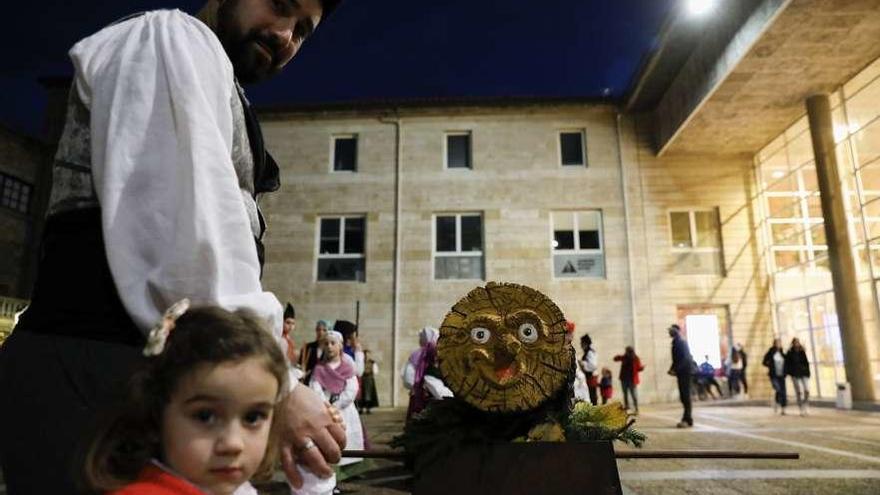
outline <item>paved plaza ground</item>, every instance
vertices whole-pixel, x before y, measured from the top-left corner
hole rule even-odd
[[[677,404],[652,405],[644,406],[636,426],[649,436],[644,449],[658,450],[687,449],[793,452],[800,453],[800,460],[637,459],[617,460],[625,495],[680,495],[691,494],[736,495],[827,494],[880,495],[880,412],[842,411],[814,406],[807,417],[797,416],[795,407],[788,416],[776,416],[768,406],[718,401],[714,403],[697,403],[694,412],[695,426],[690,429],[675,429],[681,410]],[[410,474],[399,461],[369,460],[368,471],[340,485],[343,493],[370,495],[395,495],[409,493]],[[380,409],[364,417],[375,449],[387,448],[387,443],[401,431],[405,409]],[[279,482],[263,486],[262,495],[279,495],[288,493],[284,484]],[[618,450],[630,448],[616,444]],[[0,484],[0,495],[6,492]]]
[[[705,494],[721,495],[746,494],[772,495],[777,494],[880,494],[880,412],[841,411],[829,408],[813,407],[807,417],[797,415],[795,406],[788,416],[775,416],[769,406],[718,403],[697,403],[695,410],[695,427],[685,430],[674,428],[681,411],[677,404],[645,406],[636,425],[649,436],[644,449],[701,449],[799,452],[800,460],[651,460],[645,459],[619,460],[618,465],[625,494],[658,494],[662,495]],[[373,468],[360,478],[342,484],[343,493],[385,495],[407,493],[407,472],[396,462],[374,461]],[[399,432],[405,411],[385,409],[364,417],[375,446],[380,448]],[[628,447],[617,445],[619,451]]]

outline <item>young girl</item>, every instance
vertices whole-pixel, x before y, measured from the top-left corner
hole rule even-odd
[[[122,410],[96,436],[88,453],[84,473],[85,482],[91,490],[119,495],[160,494],[230,494],[253,476],[271,476],[275,463],[275,438],[273,425],[282,394],[286,389],[287,365],[277,342],[257,317],[247,310],[232,312],[217,308],[187,309],[188,302],[182,301],[171,308],[162,323],[152,330],[145,353],[148,357],[143,367],[132,378]]]
[[[602,404],[606,404],[608,400],[612,398],[613,392],[613,376],[609,368],[602,368],[601,373],[601,379],[599,385],[601,393],[602,400]]]
[[[343,353],[343,335],[339,332],[331,329],[321,343],[323,352],[320,359],[313,372],[310,387],[324,396],[326,400],[340,411],[345,424],[347,441],[346,450],[360,450],[364,448],[363,432],[359,415],[354,402],[358,392],[358,382],[355,370],[355,363],[348,355]],[[339,464],[342,466],[361,461],[361,458],[342,458]]]

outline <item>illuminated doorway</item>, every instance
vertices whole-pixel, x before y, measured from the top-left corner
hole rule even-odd
[[[693,357],[698,364],[703,362],[707,356],[711,365],[717,370],[722,368],[722,365],[727,358],[733,342],[728,307],[727,305],[678,305],[677,310],[677,320],[682,330],[682,335],[686,338]]]

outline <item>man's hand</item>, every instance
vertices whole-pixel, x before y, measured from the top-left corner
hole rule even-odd
[[[287,398],[282,408],[282,417],[280,425],[280,436],[282,467],[288,479],[295,488],[302,487],[303,481],[295,466],[297,462],[303,464],[319,477],[327,478],[333,474],[333,469],[329,464],[339,462],[342,450],[346,444],[345,429],[339,418],[332,415],[333,412],[319,395],[307,386],[297,385]]]

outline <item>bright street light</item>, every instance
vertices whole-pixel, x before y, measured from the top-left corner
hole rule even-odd
[[[718,0],[685,0],[688,13],[692,16],[701,16],[712,10]]]

